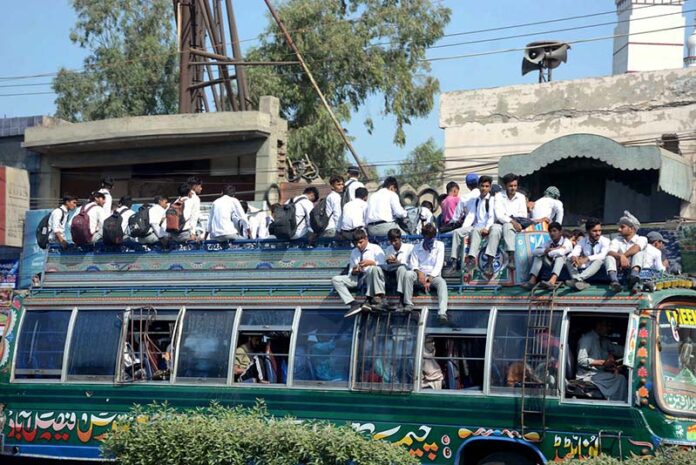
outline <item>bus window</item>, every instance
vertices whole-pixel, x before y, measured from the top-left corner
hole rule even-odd
[[[413,377],[416,339],[419,317],[419,312],[398,313],[388,312],[362,314],[360,318],[358,334],[358,347],[354,380],[354,388],[362,390],[407,391],[413,388]]]
[[[545,362],[536,363],[534,367],[524,361],[525,347],[527,333],[528,315],[527,311],[499,311],[496,318],[493,342],[493,354],[491,364],[490,386],[491,392],[511,392],[517,389],[521,389],[523,377],[528,380],[545,384],[548,394],[552,395],[556,393],[559,363],[561,312],[554,312],[551,335],[540,333],[534,341],[529,341],[530,349],[541,352],[548,350],[549,354],[548,368]]]
[[[15,379],[61,380],[63,357],[68,327],[72,311],[63,310],[55,311],[39,311],[29,310],[24,315],[17,347],[16,362],[14,373]]]
[[[668,412],[692,416],[696,415],[696,346],[696,308],[692,305],[673,306],[660,312],[659,323],[659,338],[657,347],[658,375],[658,390],[660,403]]]
[[[320,310],[303,310],[301,315],[295,352],[294,361],[293,383],[297,385],[327,385],[339,387],[347,387],[349,375],[352,340],[354,324],[352,319],[343,318],[344,311]]]
[[[191,381],[209,383],[227,383],[231,338],[236,310],[208,310],[186,309],[183,318],[180,343],[178,350],[176,381]]]
[[[123,310],[78,310],[77,316],[71,338],[67,374],[69,379],[113,379],[115,371],[121,333]]]
[[[569,312],[568,340],[565,356],[565,376],[566,380],[565,397],[569,398],[603,400],[626,401],[628,393],[627,370],[622,365],[628,320],[627,314],[591,313]]]
[[[179,310],[157,310],[151,307],[130,309],[123,349],[121,369],[121,381],[169,381],[173,363],[173,335],[179,313]]]
[[[295,310],[243,310],[239,330],[238,340],[234,358],[234,377],[236,383],[282,384],[287,383],[290,341]]]
[[[483,387],[486,338],[489,314],[488,310],[449,311],[449,326],[443,326],[438,323],[434,312],[429,313],[423,352],[421,390],[452,390],[481,391]]]

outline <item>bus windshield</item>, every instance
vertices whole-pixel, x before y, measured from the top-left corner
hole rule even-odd
[[[696,306],[674,306],[660,312],[659,337],[657,343],[657,377],[658,393],[663,408],[670,412],[685,415],[696,416]]]

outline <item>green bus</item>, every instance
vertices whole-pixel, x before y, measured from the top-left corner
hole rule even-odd
[[[696,352],[696,293],[689,282],[677,279],[661,282],[653,292],[614,294],[601,284],[580,292],[565,290],[530,294],[515,286],[450,283],[449,325],[437,324],[435,300],[427,295],[417,296],[413,312],[370,312],[344,319],[345,308],[330,289],[330,277],[343,269],[350,249],[346,247],[288,247],[242,244],[223,251],[213,247],[171,252],[49,252],[42,287],[15,296],[6,316],[0,348],[0,419],[3,454],[63,459],[103,460],[99,441],[133,405],[164,401],[178,408],[204,406],[214,401],[227,405],[252,405],[262,397],[273,414],[348,424],[375,439],[399,443],[424,464],[530,464],[608,454],[624,457],[651,454],[665,445],[696,446]],[[625,391],[609,401],[592,382],[576,380],[579,341],[601,321],[606,322],[608,341],[623,353],[615,375],[625,377]],[[423,378],[426,365],[437,372],[438,383]]]

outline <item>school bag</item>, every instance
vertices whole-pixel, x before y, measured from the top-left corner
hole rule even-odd
[[[122,226],[122,215],[125,210],[120,211],[122,212],[115,211],[107,218],[103,221],[103,240],[106,245],[117,245],[122,244],[125,232],[124,233]]]
[[[173,234],[177,234],[182,231],[186,221],[183,214],[184,206],[184,201],[180,198],[179,198],[169,206],[165,213],[166,232]]]
[[[273,223],[269,227],[269,232],[277,238],[281,240],[289,240],[295,235],[298,225],[296,219],[296,204],[302,199],[298,199],[283,205],[275,210]]]
[[[330,217],[327,213],[326,202],[326,198],[324,198],[314,207],[310,213],[309,217],[310,225],[315,234],[320,234],[325,231],[329,223]]]
[[[406,207],[407,214],[408,215],[404,218],[397,219],[397,224],[407,233],[411,235],[417,234],[419,222],[423,219],[420,214],[420,207]]]
[[[51,216],[55,209],[43,217],[37,226],[36,233],[36,237],[37,245],[42,249],[46,249],[48,245],[50,233],[51,233],[49,224]],[[62,223],[65,217],[65,213],[61,208],[57,208],[61,210],[62,214],[60,222]]]
[[[341,205],[342,207],[351,200],[348,187],[353,183],[357,181],[353,180],[350,180],[345,184],[341,200]]]
[[[136,238],[141,238],[145,237],[150,233],[151,227],[149,220],[149,210],[151,207],[148,203],[139,208],[138,212],[131,216],[128,221],[129,235]]]
[[[73,217],[71,228],[71,234],[74,243],[79,246],[91,243],[93,236],[90,229],[90,219],[88,213],[92,208],[97,207],[95,203],[86,208],[87,206],[82,206],[78,214]]]

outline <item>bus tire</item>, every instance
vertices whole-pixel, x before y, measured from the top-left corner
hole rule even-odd
[[[478,465],[535,465],[529,458],[523,455],[513,452],[503,451],[505,452],[495,452],[486,456],[476,463]]]

